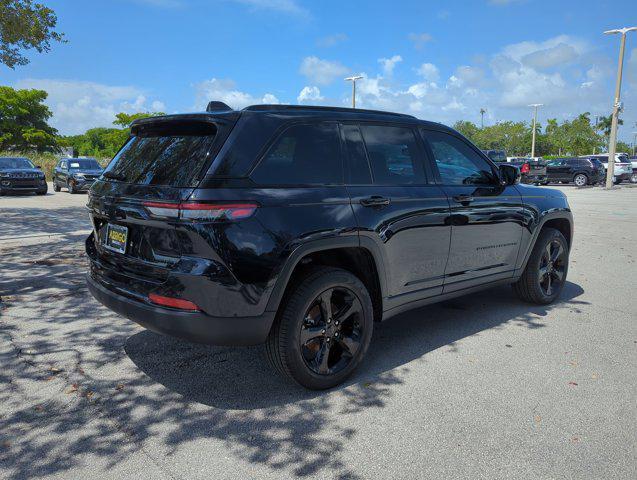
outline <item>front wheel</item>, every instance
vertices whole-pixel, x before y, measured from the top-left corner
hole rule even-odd
[[[546,228],[541,231],[530,256],[526,267],[519,280],[513,285],[516,293],[522,300],[529,302],[543,305],[552,303],[560,294],[565,284],[568,268],[569,248],[565,238],[560,231],[552,228]]]
[[[67,183],[68,191],[70,194],[74,194],[78,192],[77,191],[75,187],[75,182],[71,181]]]
[[[630,183],[634,183],[633,184],[637,183],[637,172],[633,172],[631,175],[630,179]]]
[[[291,378],[304,387],[315,390],[331,388],[341,383],[353,372],[363,359],[370,344],[373,327],[373,307],[368,291],[360,280],[349,272],[341,269],[322,267],[307,275],[286,299],[273,326],[266,343],[266,352],[269,360],[276,370]]]
[[[59,192],[61,191],[61,187],[59,186],[57,182],[54,181],[53,184],[53,188],[54,192]]]

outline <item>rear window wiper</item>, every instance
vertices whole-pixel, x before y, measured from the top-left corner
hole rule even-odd
[[[102,175],[105,178],[121,181],[123,181],[127,178],[122,174],[109,171],[102,173]]]

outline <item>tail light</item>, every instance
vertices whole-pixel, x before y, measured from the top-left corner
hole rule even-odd
[[[154,293],[150,293],[148,297],[149,301],[155,304],[168,307],[182,310],[193,311],[200,311],[201,309],[195,304],[187,300],[177,298],[162,296]]]
[[[142,203],[154,217],[155,216],[186,220],[237,220],[250,217],[255,212],[258,207],[257,203],[212,203],[192,202],[172,203],[147,201]]]
[[[529,173],[530,171],[530,164],[528,163],[524,163],[521,168],[520,171],[520,172],[524,174],[525,173]]]

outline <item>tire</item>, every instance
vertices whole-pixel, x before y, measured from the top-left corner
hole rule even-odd
[[[617,180],[613,180],[613,184],[616,185],[617,185],[621,184],[622,180],[620,179],[615,179]]]
[[[560,231],[552,228],[544,228],[540,233],[527,263],[526,267],[519,280],[512,285],[517,295],[526,302],[544,305],[553,303],[559,296],[567,279],[569,250],[568,244]],[[546,260],[549,252],[558,254],[553,263],[549,264]],[[549,280],[545,280],[548,274]]]
[[[53,184],[53,188],[54,192],[59,192],[61,191],[61,187],[59,186],[57,182],[54,181]]]
[[[586,186],[588,183],[588,178],[585,174],[581,173],[574,175],[573,182],[574,182],[576,186],[581,187]]]
[[[373,328],[373,309],[370,295],[361,281],[348,271],[330,267],[320,267],[308,273],[284,299],[266,342],[265,348],[268,359],[274,369],[306,388],[316,390],[331,388],[343,382],[357,367],[364,357],[370,344]],[[332,312],[331,316],[326,314],[327,303]]]
[[[630,179],[630,183],[634,184],[637,183],[637,172],[633,172],[631,175]]]
[[[67,182],[67,184],[68,192],[71,194],[76,194],[77,192],[77,191],[74,186],[74,183],[72,182]]]

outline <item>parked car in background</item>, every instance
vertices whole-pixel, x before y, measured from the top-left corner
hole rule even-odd
[[[101,174],[103,170],[95,158],[81,157],[83,158],[64,158],[59,161],[54,170],[52,182],[54,191],[59,192],[62,188],[66,188],[72,194],[88,190],[93,183]]]
[[[637,156],[632,156],[628,158],[631,163],[632,171],[630,179],[631,184],[632,183],[637,183]]]
[[[48,188],[45,175],[40,168],[35,166],[28,158],[18,157],[0,157],[0,195],[15,193],[36,193],[39,195],[43,195],[47,193]]]
[[[573,183],[577,186],[595,185],[604,181],[605,175],[605,167],[597,158],[568,157],[550,160],[547,164],[547,174],[549,182],[562,183]]]
[[[633,170],[632,165],[627,154],[621,153],[615,155],[613,182],[615,185],[619,184],[623,181],[628,181],[632,178]],[[581,156],[590,159],[598,159],[604,166],[605,172],[608,167],[608,154],[598,154],[594,155]]]
[[[215,101],[206,113],[173,115],[135,120],[131,126],[131,136],[90,190],[87,204],[93,229],[85,244],[90,263],[87,286],[95,298],[109,308],[154,331],[203,343],[226,345],[265,344],[265,351],[275,370],[310,389],[326,389],[343,382],[364,359],[376,323],[413,308],[502,284],[512,284],[522,300],[543,305],[555,302],[565,284],[573,232],[571,212],[564,192],[519,184],[519,170],[506,162],[494,163],[464,137],[449,127],[401,114],[345,108],[279,105],[256,105],[237,112]]]
[[[483,150],[483,154],[484,152],[493,162],[498,163],[503,162],[507,162],[507,160],[506,151],[502,150]]]
[[[521,175],[521,182],[526,184],[545,185],[548,183],[546,166],[546,162],[540,157],[510,157],[506,160],[520,169]]]

